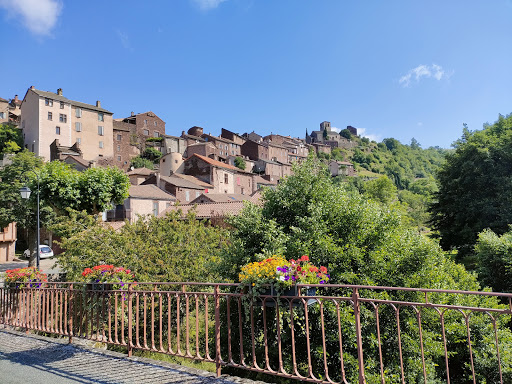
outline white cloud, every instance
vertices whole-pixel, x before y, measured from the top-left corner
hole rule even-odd
[[[0,7],[6,9],[8,16],[15,19],[20,18],[23,24],[33,33],[37,35],[49,35],[56,24],[59,16],[62,10],[62,4],[60,0],[0,0]]]
[[[126,49],[130,51],[133,51],[128,35],[119,30],[116,30],[116,34],[117,34],[121,42],[122,46]]]
[[[369,139],[372,141],[380,142],[382,141],[382,137],[379,135],[367,133],[365,128],[357,128],[357,132],[359,136],[368,138]]]
[[[444,78],[449,77],[443,69],[442,67],[436,64],[432,64],[431,66],[425,65],[420,65],[410,70],[398,80],[400,84],[405,87],[409,87],[413,78],[417,83],[423,78],[434,78],[439,81]]]
[[[335,127],[331,127],[331,131],[337,132],[337,133],[341,132],[342,129]]]
[[[198,6],[202,11],[207,11],[218,7],[222,2],[227,1],[225,0],[192,0],[192,2]]]

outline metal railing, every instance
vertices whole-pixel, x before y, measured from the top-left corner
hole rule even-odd
[[[249,289],[233,284],[181,283],[131,283],[121,289],[109,285],[73,283],[48,283],[39,288],[0,287],[0,324],[70,337],[78,337],[126,347],[130,356],[134,350],[145,350],[213,363],[219,376],[223,367],[269,374],[302,381],[333,383],[400,383],[421,382],[474,383],[482,381],[512,383],[512,335],[510,328],[512,309],[512,294],[387,287],[340,285],[315,285],[316,293],[302,286],[288,296],[269,294],[253,295]]]

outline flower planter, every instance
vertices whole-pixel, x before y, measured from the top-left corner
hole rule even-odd
[[[266,307],[275,307],[277,302],[282,306],[289,307],[290,303],[295,307],[304,306],[303,297],[307,306],[309,306],[319,302],[315,299],[308,299],[307,296],[316,296],[316,288],[306,287],[302,288],[302,296],[299,296],[299,289],[297,286],[293,286],[281,292],[279,292],[273,285],[271,287],[262,292],[255,300],[256,304],[262,306],[264,302]]]
[[[86,285],[86,289],[89,291],[112,291],[113,289],[113,284],[111,283],[89,283]]]

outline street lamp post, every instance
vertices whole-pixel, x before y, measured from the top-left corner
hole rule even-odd
[[[36,256],[36,266],[39,271],[40,265],[40,252],[39,248],[40,242],[40,204],[39,195],[40,189],[39,178],[39,174],[32,170],[29,171],[33,172],[36,176],[37,182],[37,233]],[[27,199],[30,197],[31,191],[29,187],[25,186],[20,188],[20,192],[23,199]]]

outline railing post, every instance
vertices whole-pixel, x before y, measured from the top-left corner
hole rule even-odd
[[[72,282],[69,286],[69,291],[68,295],[69,301],[68,325],[68,332],[69,336],[68,343],[70,344],[72,343],[73,335],[73,328],[74,308],[73,303],[74,299],[73,290],[73,284]]]
[[[128,286],[128,340],[127,344],[128,350],[128,357],[132,357],[132,296],[131,298],[132,290],[132,283],[129,283]]]
[[[221,349],[220,326],[220,306],[219,289],[219,285],[215,285],[214,293],[215,309],[215,336],[216,354],[215,358],[216,364],[216,373],[217,377],[221,377]]]
[[[357,348],[358,359],[359,381],[360,384],[366,384],[365,378],[364,367],[363,350],[362,343],[361,326],[360,311],[360,306],[358,288],[353,288],[352,301],[353,301],[354,309],[355,325]]]

